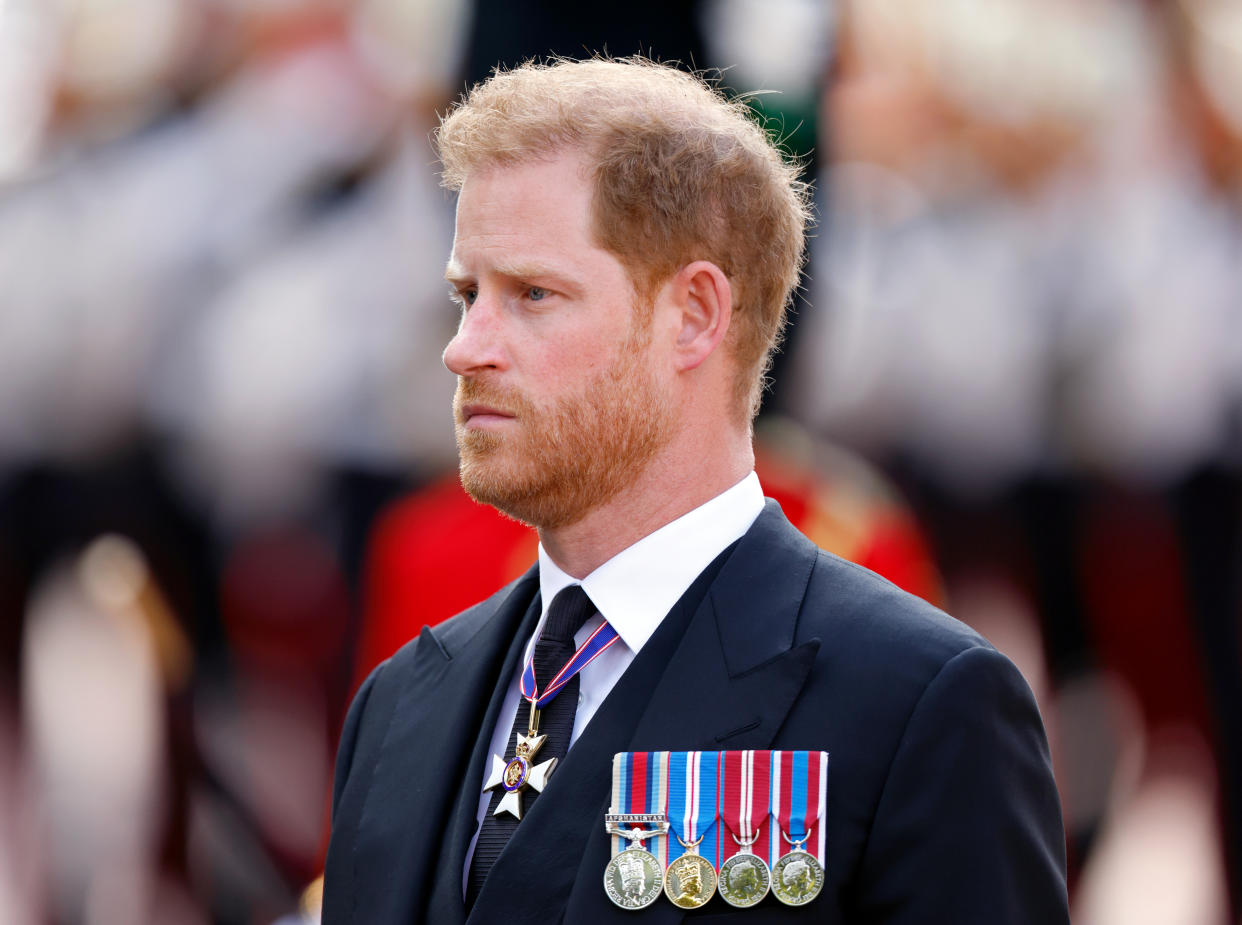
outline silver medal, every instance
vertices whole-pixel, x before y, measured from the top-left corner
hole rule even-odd
[[[768,894],[771,883],[771,874],[764,860],[753,853],[750,847],[755,838],[745,841],[733,836],[741,847],[740,852],[727,860],[722,864],[719,874],[717,890],[727,903],[737,908],[748,908],[757,904]]]
[[[630,840],[630,846],[613,857],[607,864],[604,875],[604,888],[609,899],[621,909],[638,910],[653,904],[663,890],[664,876],[657,858],[641,846],[644,840],[665,834],[668,826],[663,817],[653,816],[634,817],[608,815],[605,830],[612,835],[619,835]],[[658,829],[642,829],[636,825],[629,829],[622,829],[616,820],[623,819],[631,823],[658,824]]]
[[[799,846],[780,858],[773,867],[771,889],[779,901],[789,906],[800,906],[811,902],[821,892],[824,882],[824,869],[818,860]]]

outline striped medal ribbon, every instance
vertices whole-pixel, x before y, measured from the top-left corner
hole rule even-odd
[[[811,901],[822,891],[824,880],[825,831],[822,823],[827,797],[828,753],[813,751],[773,751],[771,755],[771,807],[780,835],[779,841],[775,836],[770,838],[769,857],[773,857],[781,848],[781,841],[791,849],[773,862],[771,890],[783,904],[799,907]]]
[[[605,620],[584,642],[570,659],[542,689],[538,688],[535,674],[533,653],[526,663],[520,682],[521,696],[532,705],[532,710],[542,709],[558,695],[568,681],[615,643],[619,637],[615,629]]]
[[[759,903],[770,892],[771,872],[766,860],[773,829],[768,825],[772,752],[765,751],[728,751],[721,754],[720,814],[723,825],[720,841],[725,859],[719,870],[718,892],[727,903],[738,908],[748,908]]]

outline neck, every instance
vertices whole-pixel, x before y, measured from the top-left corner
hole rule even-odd
[[[749,434],[726,435],[726,446],[713,453],[704,453],[703,444],[691,439],[680,440],[652,461],[629,487],[607,502],[594,508],[578,521],[562,527],[538,529],[540,540],[549,556],[569,575],[581,579],[628,547],[734,486],[753,470],[754,460]],[[721,444],[719,436],[712,443]]]

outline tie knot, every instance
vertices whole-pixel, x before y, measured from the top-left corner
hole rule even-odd
[[[554,598],[550,605],[547,618],[539,640],[572,645],[574,635],[597,610],[586,593],[580,585],[570,585],[559,592]]]

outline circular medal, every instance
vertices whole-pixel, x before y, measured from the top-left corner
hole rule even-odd
[[[670,863],[665,876],[664,891],[669,900],[681,909],[696,909],[709,901],[716,889],[716,874],[712,864],[698,854],[686,853]]]
[[[638,910],[652,904],[659,896],[664,880],[659,863],[653,854],[641,848],[631,847],[614,856],[607,865],[604,876],[605,891],[612,902],[623,909]]]
[[[779,901],[790,906],[800,906],[810,902],[820,893],[824,882],[824,870],[819,861],[811,854],[801,849],[796,849],[781,857],[773,867],[771,889]]]
[[[771,882],[771,875],[766,863],[754,853],[738,853],[724,862],[719,873],[718,890],[721,896],[728,904],[737,908],[748,908],[757,904],[768,894]]]

